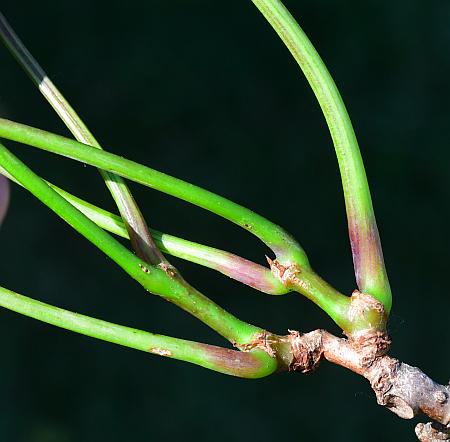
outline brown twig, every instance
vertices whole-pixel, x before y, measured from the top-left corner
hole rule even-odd
[[[415,431],[418,438],[420,442],[437,442],[445,440],[450,440],[450,426],[444,426],[435,422],[431,422],[426,424],[420,423],[416,425]]]
[[[387,355],[390,343],[389,338],[381,332],[371,332],[363,338],[359,335],[357,340],[339,338],[324,330],[317,330],[304,334],[291,330],[289,335],[269,340],[276,343],[271,347],[278,348],[277,356],[283,359],[289,370],[305,373],[315,370],[322,359],[344,367],[366,378],[370,382],[379,404],[389,409],[400,417],[406,419],[410,419],[420,413],[427,415],[435,423],[425,424],[419,424],[416,429],[416,433],[420,441],[431,442],[442,440],[450,440],[450,385],[444,386],[436,383],[420,370]],[[291,351],[285,350],[287,345]]]

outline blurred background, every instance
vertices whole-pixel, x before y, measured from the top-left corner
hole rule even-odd
[[[348,295],[355,288],[340,180],[332,144],[322,114],[301,72],[281,42],[250,1],[85,1],[78,2],[2,0],[2,11],[33,53],[106,149],[207,188],[259,212],[289,230],[304,246],[315,269],[333,285]],[[140,441],[161,440],[232,441],[256,440],[343,441],[414,440],[414,422],[401,420],[376,404],[373,393],[362,378],[325,362],[314,375],[283,374],[256,381],[231,378],[185,363],[165,359],[76,335],[1,309],[2,356],[0,366],[0,440],[16,442]],[[394,297],[390,330],[393,340],[392,354],[444,383],[450,378],[449,294],[445,282],[449,260],[450,149],[449,144],[450,2],[403,0],[395,1],[285,1],[324,58],[342,93],[357,132],[366,165]],[[173,306],[147,294],[98,251],[23,190],[14,185],[10,211],[1,231],[1,284],[9,289],[67,309],[149,331],[221,345],[225,342],[206,327]],[[322,326],[339,335],[339,330],[318,308],[298,295],[271,298],[200,267],[173,259],[188,280],[196,287],[241,318],[281,334],[290,329],[308,331]],[[263,263],[266,247],[242,230],[202,210],[159,193],[130,184],[151,227],[231,251]],[[0,115],[21,122],[68,136],[67,130],[5,49],[0,47]],[[79,196],[110,210],[115,209],[96,169],[12,143],[6,145],[44,177]]]

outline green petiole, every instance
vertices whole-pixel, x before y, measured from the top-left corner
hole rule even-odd
[[[306,254],[301,247],[285,230],[252,211],[223,197],[199,187],[119,156],[92,147],[67,138],[4,119],[0,119],[0,136],[74,159],[81,162],[103,169],[149,187],[191,203],[216,214],[244,228],[264,242],[267,246],[273,250],[280,262],[288,264],[294,262],[306,268],[309,264]]]
[[[229,313],[192,287],[187,284],[184,280],[172,272],[171,268],[163,265],[151,266],[139,258],[84,215],[61,196],[2,145],[0,143],[0,163],[5,170],[15,178],[18,182],[108,256],[148,291],[161,297],[173,303],[191,314],[233,343],[244,344],[251,342],[257,334],[261,333],[261,329],[240,320]],[[102,152],[94,148],[90,148],[97,152]]]
[[[350,240],[357,283],[361,291],[374,297],[383,304],[387,312],[391,310],[392,299],[390,287],[386,271],[368,183],[358,143],[348,113],[335,83],[321,58],[304,32],[280,0],[251,0],[277,33],[301,68],[311,87],[319,103],[328,125],[335,148],[340,170],[346,207]]]
[[[252,287],[264,293],[275,295],[287,294],[289,291],[279,280],[275,278],[270,269],[245,259],[229,252],[190,241],[152,229],[149,230],[158,248],[164,253],[216,270],[229,277]],[[107,231],[121,237],[129,239],[129,235],[121,217],[107,211],[89,203],[46,181],[49,186],[68,201],[98,226]],[[16,180],[0,166],[0,172],[18,184]]]
[[[277,359],[272,358],[264,351],[257,349],[247,352],[242,352],[161,335],[119,325],[76,313],[41,302],[0,287],[0,306],[40,321],[91,337],[153,354],[189,362],[224,374],[246,378],[261,378],[271,374],[278,369]]]
[[[245,222],[242,217],[252,216],[261,222],[258,226],[268,227],[273,224],[247,209],[201,188],[169,176],[134,162],[104,151],[100,151],[91,147],[63,137],[6,120],[0,118],[0,136],[27,144],[83,162],[100,168],[104,168],[124,177],[193,203],[238,224]],[[352,331],[354,325],[348,318],[348,313],[350,306],[350,298],[338,292],[314,273],[307,260],[298,266],[300,271],[294,281],[288,285],[284,284],[289,290],[297,291],[310,299],[326,312],[346,333]],[[263,229],[262,233],[270,235],[274,233]],[[366,326],[358,323],[357,327]],[[292,238],[291,244],[296,244]],[[307,258],[303,253],[302,257]]]

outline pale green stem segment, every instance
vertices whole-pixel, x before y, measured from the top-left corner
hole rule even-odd
[[[275,278],[270,269],[228,252],[173,236],[150,228],[151,234],[158,248],[164,253],[216,270],[229,277],[270,295],[281,295],[290,292],[279,280]],[[129,239],[128,233],[121,217],[95,206],[46,181],[48,185],[62,196],[97,225],[104,229],[121,237]],[[16,183],[20,184],[9,174],[0,166],[0,172]]]
[[[306,269],[287,287],[300,293],[309,299],[325,311],[341,329],[347,332],[355,331],[352,323],[348,319],[348,313],[350,306],[351,298],[342,294],[325,281],[311,269]]]
[[[158,248],[164,253],[216,270],[229,277],[270,295],[280,295],[290,292],[280,281],[276,279],[268,268],[226,251],[204,245],[152,229],[149,230]],[[110,232],[129,239],[128,233],[120,217],[97,207],[55,186],[50,184],[57,192],[99,226]]]
[[[193,315],[230,341],[239,345],[251,343],[262,331],[262,329],[244,322],[235,317],[190,286],[168,267],[162,264],[157,266],[150,266],[143,261],[89,219],[61,196],[17,158],[4,146],[0,143],[0,165],[22,185],[82,235],[100,249],[148,291],[161,297],[173,303]],[[102,152],[92,147],[93,151]]]
[[[21,66],[37,86],[43,95],[78,141],[100,149],[102,148],[84,123],[50,79],[13,30],[0,11],[0,37]],[[144,218],[130,191],[122,178],[111,173],[99,170],[115,201],[121,215],[124,220],[131,239],[132,247],[141,258],[151,264],[166,262],[163,256],[154,243]]]
[[[105,341],[162,356],[188,362],[225,374],[245,378],[259,378],[267,376],[275,372],[278,367],[278,361],[263,351],[258,349],[247,352],[243,352],[166,336],[151,333],[140,330],[119,325],[69,311],[35,300],[0,287],[0,306],[21,314],[58,327]]]
[[[344,192],[350,239],[357,282],[359,289],[382,302],[388,313],[392,307],[391,292],[385,266],[368,183],[359,147],[348,113],[334,81],[322,60],[304,32],[280,0],[252,0],[257,7],[280,37],[298,63],[314,92],[326,119],[337,154]]]
[[[233,222],[249,231],[264,242],[268,247],[272,249],[281,263],[286,264],[296,263],[303,267],[309,267],[309,263],[305,253],[299,244],[283,229],[259,215],[246,208],[204,189],[132,161],[105,151],[99,150],[73,140],[8,120],[0,119],[0,136],[74,159],[110,172],[191,203],[205,209]]]
[[[276,279],[268,268],[226,251],[200,244],[152,229],[149,229],[156,244],[162,252],[200,265],[217,271],[229,277],[270,295],[281,295],[290,292],[280,281]],[[128,234],[120,217],[97,207],[68,193],[52,185],[54,189],[95,223],[106,230],[125,238],[129,238]]]

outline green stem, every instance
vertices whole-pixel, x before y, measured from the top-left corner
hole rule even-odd
[[[0,163],[7,172],[15,178],[18,182],[63,219],[71,226],[95,245],[114,261],[134,279],[142,285],[147,291],[160,296],[187,311],[233,343],[244,344],[251,342],[263,330],[238,319],[190,286],[168,267],[163,265],[155,266],[148,265],[107,233],[90,220],[55,191],[48,186],[45,182],[18,159],[0,143]],[[103,152],[92,148],[96,152]]]
[[[224,374],[247,378],[259,378],[267,376],[275,372],[278,365],[277,361],[262,350],[255,350],[248,352],[242,352],[151,333],[115,324],[76,313],[35,300],[0,287],[0,306],[40,321],[101,340],[162,356],[192,363]]]
[[[229,277],[252,287],[262,292],[273,295],[279,295],[288,293],[287,289],[276,279],[268,268],[231,253],[151,229],[151,233],[157,245],[162,252],[200,265],[217,271]],[[128,239],[128,234],[120,217],[97,207],[70,194],[55,186],[51,185],[56,191],[98,225],[106,230]]]
[[[183,199],[205,208],[226,218],[234,220],[229,215],[240,216],[242,212],[248,210],[212,193],[144,166],[125,159],[104,151],[99,151],[90,147],[66,138],[6,120],[0,119],[0,136],[24,143],[80,161],[101,168],[105,168],[129,179]],[[348,313],[346,309],[350,308],[349,298],[332,288],[314,273],[306,260],[306,266],[296,263],[285,266],[277,260],[282,267],[298,269],[295,285],[283,284],[288,290],[292,289],[306,296],[318,305],[338,324],[342,327],[347,324]],[[354,331],[347,328],[343,328],[347,331]],[[280,274],[279,280],[283,282]]]
[[[229,277],[270,295],[279,295],[289,293],[288,289],[282,285],[280,281],[276,279],[268,268],[250,261],[231,253],[187,240],[152,229],[149,230],[158,248],[164,253],[216,270]],[[95,206],[46,181],[46,183],[98,226],[108,231],[129,240],[129,236],[121,217]],[[0,166],[0,172],[16,183],[20,184],[9,174]]]
[[[276,279],[268,268],[226,251],[203,245],[180,238],[156,231],[152,231],[155,241],[162,251],[169,254],[212,269],[217,271],[227,276],[264,293],[272,295],[280,295],[287,294],[289,291],[280,281]]]
[[[315,94],[326,119],[336,151],[343,185],[350,239],[357,283],[360,290],[372,296],[384,304],[385,309],[389,312],[392,304],[391,293],[385,266],[369,188],[363,162],[354,131],[347,111],[335,83],[319,55],[301,28],[280,0],[252,0],[283,41],[301,68]]]
[[[100,168],[104,168],[124,177],[142,184],[188,201],[205,208],[226,218],[234,221],[244,214],[251,211],[212,193],[134,162],[104,151],[100,151],[72,140],[46,132],[6,120],[0,118],[0,136],[27,144],[83,162]],[[297,276],[298,287],[294,287],[284,284],[288,290],[292,289],[305,295],[319,306],[339,324],[346,322],[347,313],[343,314],[343,308],[348,305],[349,298],[333,289],[329,291],[329,286],[316,276],[310,267],[308,261],[303,261],[304,264],[296,262],[285,265],[281,261],[275,260],[284,267],[294,267],[300,270]],[[309,286],[308,290],[300,290],[300,286]],[[270,222],[262,218],[266,223]],[[281,282],[283,278],[278,278]],[[317,282],[317,286],[313,285]],[[325,288],[325,292],[321,292]]]
[[[102,150],[100,145],[84,123],[28,50],[11,27],[0,11],[0,37],[14,57],[29,76],[77,140]],[[146,222],[129,189],[123,179],[111,173],[100,170],[99,171],[114,199],[127,228],[133,248],[139,256],[150,264],[167,263],[151,237]]]
[[[113,173],[189,202],[205,209],[233,222],[251,232],[271,248],[283,264],[296,263],[304,267],[310,267],[305,253],[299,244],[286,232],[280,227],[248,209],[204,189],[132,161],[105,151],[99,150],[67,138],[4,119],[0,119],[0,137],[16,141],[68,157]]]
[[[327,313],[340,328],[346,332],[352,332],[357,331],[352,329],[352,325],[348,320],[348,311],[350,307],[351,298],[343,295],[331,286],[312,270],[303,270],[288,286],[289,288],[300,293],[312,301]]]
[[[287,289],[276,279],[268,268],[231,253],[181,238],[152,229],[149,230],[157,246],[162,252],[200,265],[217,271],[229,277],[252,287],[262,292],[273,295],[279,295],[288,293]],[[53,185],[49,184],[57,192],[99,226],[108,231],[122,237],[129,239],[128,233],[120,217],[97,207]]]

